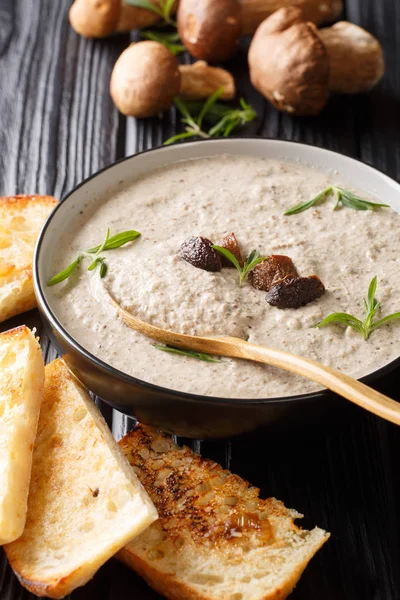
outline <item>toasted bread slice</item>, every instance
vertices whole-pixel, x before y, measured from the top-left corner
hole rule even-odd
[[[13,541],[21,535],[25,525],[32,460],[32,452],[36,434],[44,383],[44,363],[39,344],[32,333],[27,327],[23,326],[0,334],[0,545]]]
[[[217,464],[198,455],[187,448],[177,448],[170,438],[148,427],[140,426],[121,440],[119,444],[159,511],[159,520],[118,553],[118,558],[137,571],[156,590],[171,600],[282,600],[290,594],[311,558],[328,538],[329,534],[318,528],[308,531],[298,528],[292,521],[302,516],[294,510],[286,509],[282,502],[273,498],[262,500],[258,498],[259,490]]]
[[[33,288],[32,277],[32,260],[34,248],[40,230],[48,215],[58,202],[51,196],[16,196],[14,197],[0,197],[0,322],[13,316],[34,308],[36,304]]]
[[[77,587],[85,584],[102,564],[157,518],[157,513],[151,501],[124,457],[96,406],[80,383],[71,375],[62,361],[58,359],[45,368],[45,388],[34,451],[27,519],[24,534],[16,541],[4,547],[11,565],[22,585],[35,594],[60,599]]]

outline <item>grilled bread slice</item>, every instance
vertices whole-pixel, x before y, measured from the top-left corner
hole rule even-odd
[[[187,448],[177,448],[170,438],[148,427],[140,426],[121,440],[119,444],[159,511],[159,520],[118,553],[118,558],[137,571],[156,590],[171,600],[282,600],[290,594],[311,558],[328,538],[329,534],[318,528],[308,531],[298,528],[292,521],[302,516],[274,498],[263,500],[258,498],[259,490],[217,464],[198,455]]]
[[[13,541],[21,535],[25,525],[32,460],[32,452],[36,434],[44,383],[44,363],[39,344],[32,333],[27,327],[23,326],[0,334],[0,545]]]
[[[14,197],[0,197],[0,322],[13,316],[34,308],[36,304],[33,288],[32,277],[32,260],[35,243],[41,228],[47,217],[58,202],[51,196],[16,196]]]
[[[10,563],[22,585],[35,594],[60,599],[89,580],[100,566],[131,539],[140,533],[157,518],[157,511],[119,448],[99,411],[80,383],[71,375],[62,361],[58,359],[45,368],[45,388],[33,458],[31,485],[28,502],[28,513],[24,533],[18,540],[4,547]]]

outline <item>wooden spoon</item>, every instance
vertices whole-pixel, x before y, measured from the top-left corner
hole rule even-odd
[[[118,310],[120,316],[124,323],[132,329],[154,340],[173,347],[196,351],[214,355],[251,360],[282,368],[307,378],[331,390],[368,411],[395,424],[400,425],[400,404],[357,380],[335,369],[326,366],[313,360],[305,358],[282,351],[251,343],[235,337],[221,337],[217,338],[186,335],[162,329],[142,321],[121,307],[108,291],[111,302]]]

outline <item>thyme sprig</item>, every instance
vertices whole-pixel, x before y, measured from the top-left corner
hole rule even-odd
[[[237,127],[252,121],[256,118],[256,113],[250,105],[246,103],[242,97],[240,100],[240,108],[233,108],[217,102],[223,93],[225,88],[221,87],[213,94],[201,105],[195,103],[193,112],[191,112],[191,104],[185,102],[179,98],[175,98],[175,105],[182,116],[181,122],[186,125],[185,131],[174,136],[165,141],[163,145],[169,145],[183,139],[198,137],[205,139],[213,137],[228,137]],[[218,119],[208,131],[203,129],[203,122],[208,122],[210,114],[214,118],[216,114],[220,116]]]
[[[171,17],[172,10],[175,0],[159,0],[158,4],[155,4],[149,0],[124,0],[124,3],[138,8],[142,8],[150,11],[158,15],[166,24],[176,26],[176,21]]]
[[[299,204],[287,210],[284,214],[289,215],[297,214],[321,203],[329,197],[333,196],[336,198],[336,202],[334,206],[334,210],[337,210],[341,205],[356,210],[375,210],[381,207],[389,207],[389,204],[370,202],[358,196],[352,192],[337,186],[331,185],[310,200]]]
[[[373,321],[382,304],[376,300],[375,295],[377,287],[377,275],[371,281],[369,285],[367,296],[364,300],[364,305],[366,316],[364,321],[361,320],[350,314],[341,312],[330,314],[315,326],[319,328],[332,324],[342,324],[350,327],[362,336],[365,341],[368,340],[373,331],[389,322],[393,320],[400,319],[400,312],[393,313],[377,321]]]
[[[153,347],[159,350],[170,353],[175,354],[182,355],[197,359],[205,362],[214,363],[218,363],[222,361],[206,353],[198,352],[190,350],[185,350],[176,348],[166,345],[157,344],[153,344]]]
[[[52,286],[60,283],[70,277],[80,264],[83,259],[89,259],[90,263],[86,270],[93,271],[98,267],[100,278],[104,278],[107,272],[107,266],[105,260],[105,256],[102,255],[103,252],[116,249],[138,238],[142,234],[133,230],[124,231],[110,237],[110,229],[107,228],[106,236],[102,243],[92,248],[84,250],[80,250],[75,260],[60,272],[55,275],[48,281],[47,285]]]
[[[227,249],[217,245],[211,245],[212,248],[217,251],[230,261],[235,267],[239,273],[239,286],[242,287],[244,282],[251,271],[260,263],[268,259],[268,257],[260,256],[259,252],[256,250],[251,251],[248,256],[242,267],[236,257]]]

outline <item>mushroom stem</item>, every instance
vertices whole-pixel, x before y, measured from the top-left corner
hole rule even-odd
[[[134,29],[140,29],[152,26],[153,25],[161,20],[159,15],[149,10],[125,4],[123,0],[120,0],[121,4],[121,11],[119,20],[116,27],[116,32],[128,32]],[[178,0],[174,4],[171,10],[171,15],[175,15],[178,7]],[[149,0],[156,6],[160,7],[160,0]]]
[[[181,76],[181,84],[180,95],[183,99],[190,100],[198,100],[205,99],[209,97],[220,88],[223,87],[225,92],[219,98],[223,100],[231,100],[235,95],[235,84],[233,76],[227,71],[221,68],[210,67],[205,61],[198,61],[191,65],[180,65],[179,69]]]
[[[384,60],[382,48],[378,40],[369,33],[357,25],[347,22],[339,22],[333,26],[319,30],[318,34],[325,46],[330,60],[330,66],[329,89],[334,92],[349,94],[354,94],[368,91],[376,85],[384,74]]]
[[[116,62],[111,77],[110,90],[113,101],[119,110],[125,115],[140,118],[155,116],[171,107],[176,96],[180,96],[189,100],[200,100],[210,97],[219,87],[224,87],[223,99],[231,99],[235,94],[235,86],[233,76],[223,69],[210,67],[203,61],[199,61],[192,65],[178,65],[178,60],[165,46],[160,43],[152,41],[144,41],[131,44],[121,55]]]
[[[121,33],[130,31],[133,29],[140,29],[152,26],[153,25],[161,20],[160,16],[152,11],[125,4],[122,1],[121,8],[120,17],[116,26],[116,31]],[[156,0],[153,4],[157,4]]]
[[[242,32],[246,35],[254,33],[262,21],[281,8],[286,8],[295,7],[301,9],[305,20],[318,24],[331,21],[338,17],[343,9],[343,0],[239,0],[241,7]]]

